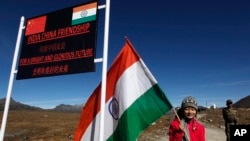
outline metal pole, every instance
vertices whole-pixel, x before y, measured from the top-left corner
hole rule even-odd
[[[110,7],[110,0],[106,0],[105,18],[105,22],[104,37],[103,57],[102,75],[101,95],[100,114],[100,132],[99,141],[103,141],[104,139],[104,122],[105,110],[106,92],[106,84],[107,70],[108,52],[108,47],[109,29],[109,25]]]
[[[5,130],[6,126],[7,119],[9,108],[11,96],[11,94],[14,78],[15,73],[17,72],[16,67],[18,55],[21,41],[22,35],[22,31],[24,28],[23,23],[24,25],[24,18],[22,15],[20,22],[20,24],[17,38],[15,50],[12,64],[12,67],[10,75],[8,88],[6,98],[4,110],[2,121],[0,135],[0,141],[3,141],[4,137]]]

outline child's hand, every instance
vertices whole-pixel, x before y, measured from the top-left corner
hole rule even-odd
[[[183,132],[184,130],[184,128],[180,123],[179,127]]]

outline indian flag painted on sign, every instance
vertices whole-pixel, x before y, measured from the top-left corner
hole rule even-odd
[[[107,77],[106,102],[105,107],[104,140],[113,141],[135,141],[139,134],[151,124],[167,112],[172,109],[172,105],[169,101],[164,93],[159,86],[156,80],[146,66],[129,41],[127,40],[125,45],[116,58],[108,72]],[[74,140],[77,141],[95,141],[99,140],[100,128],[100,109],[101,87],[101,83],[94,91],[83,108],[78,126],[75,133]]]
[[[72,21],[72,25],[74,25],[87,22],[91,21],[96,20],[97,6],[97,2],[93,2],[95,3],[92,3],[80,6],[73,8]]]

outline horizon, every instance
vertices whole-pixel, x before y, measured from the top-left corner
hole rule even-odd
[[[41,107],[32,105],[32,101],[29,105],[29,103],[23,103],[18,101],[11,97],[11,99],[15,101],[16,102],[26,105],[39,108],[46,110],[53,109],[57,107],[58,106],[62,105],[77,106],[83,106],[86,104],[84,103],[80,103],[76,104],[78,103],[70,104],[61,103],[57,105],[56,105],[53,107],[46,107],[48,108],[44,107]],[[214,103],[210,105],[199,105],[198,103],[198,106],[204,107],[210,109],[213,107],[215,107],[215,109],[227,107],[225,106],[227,105],[223,106],[218,106]],[[236,100],[233,104],[240,102],[241,100],[245,98],[250,96],[250,95],[247,96],[242,98],[237,101]],[[176,105],[178,106],[174,106],[173,108],[177,108],[182,106],[180,105]],[[5,98],[0,98],[0,100],[3,100],[7,98]]]

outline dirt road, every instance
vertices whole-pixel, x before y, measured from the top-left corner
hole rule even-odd
[[[222,129],[214,127],[206,127],[206,136],[207,140],[205,141],[226,141],[226,138],[225,134],[224,129]]]
[[[205,126],[206,134],[206,141],[226,141],[226,137],[224,131],[224,129],[219,128],[215,127]],[[159,141],[168,141],[168,137],[166,134],[166,136],[161,138]]]
[[[224,131],[224,129],[222,129],[215,127],[206,127],[205,125],[206,130],[205,128],[206,132],[206,141],[226,141],[226,137]],[[168,138],[167,134],[166,136],[160,137],[159,140],[157,138],[157,141],[165,141],[169,141]]]

